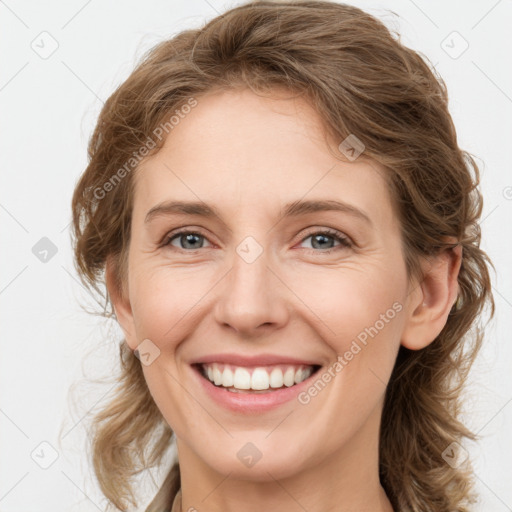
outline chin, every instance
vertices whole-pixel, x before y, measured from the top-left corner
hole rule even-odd
[[[297,457],[300,447],[295,443],[291,443],[286,452],[268,441],[260,443],[251,443],[251,441],[235,442],[218,453],[209,449],[203,458],[204,463],[220,474],[228,475],[232,478],[262,482],[291,477],[307,465],[304,456]]]

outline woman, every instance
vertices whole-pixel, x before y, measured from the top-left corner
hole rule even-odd
[[[120,345],[122,369],[117,396],[95,418],[92,446],[94,468],[103,493],[118,510],[135,503],[131,478],[143,469],[160,464],[173,439],[179,456],[147,511],[216,510],[465,511],[474,500],[470,465],[461,442],[474,437],[458,419],[461,388],[483,338],[476,322],[487,302],[493,308],[487,256],[479,247],[482,203],[478,188],[478,169],[471,155],[460,149],[447,105],[446,88],[417,53],[403,46],[380,21],[354,7],[331,2],[250,2],[218,16],[201,29],[188,30],[155,47],[106,102],[89,145],[89,163],[73,196],[75,258],[83,281],[94,288],[105,281],[112,311],[125,336]]]

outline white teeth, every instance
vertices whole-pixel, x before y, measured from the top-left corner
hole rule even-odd
[[[251,377],[250,372],[243,368],[237,367],[234,374],[233,386],[238,389],[251,389]]]
[[[312,372],[312,368],[310,367],[308,368],[303,368],[299,369],[296,371],[294,380],[296,384],[301,382],[305,380],[310,376]]]
[[[289,367],[286,371],[283,377],[283,381],[285,386],[290,387],[295,384],[295,371],[293,367]]]
[[[280,368],[274,368],[271,373],[270,376],[270,387],[275,388],[279,388],[283,387],[283,374]]]
[[[251,389],[256,390],[263,390],[269,388],[269,376],[267,372],[264,368],[256,368],[253,372],[251,378]]]
[[[309,377],[313,371],[313,366],[285,366],[259,367],[251,369],[244,367],[232,367],[226,364],[213,363],[202,365],[206,377],[217,386],[228,388],[233,391],[240,390],[245,390],[264,391],[270,388],[275,389],[286,387],[290,387],[303,381]]]
[[[220,385],[222,382],[223,378],[222,374],[219,369],[216,363],[213,366],[213,377],[215,385]]]
[[[229,387],[233,386],[234,381],[234,377],[233,373],[229,367],[225,367],[224,371],[223,372],[222,386],[225,387]]]

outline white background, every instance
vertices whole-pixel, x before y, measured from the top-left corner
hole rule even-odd
[[[1,435],[0,512],[93,511],[106,508],[85,453],[87,413],[95,412],[106,399],[115,379],[104,385],[90,383],[90,379],[112,376],[117,366],[118,328],[81,310],[80,303],[98,309],[78,282],[73,269],[69,237],[70,203],[74,184],[86,165],[86,145],[102,103],[129,74],[137,58],[157,42],[190,27],[197,27],[234,4],[217,0],[124,2],[81,0],[44,2],[7,0],[0,2],[2,58],[0,64],[1,148],[0,225],[2,241],[0,283],[1,332],[0,375],[1,388],[0,423]],[[460,146],[479,158],[484,196],[483,246],[497,266],[493,284],[498,314],[487,330],[487,340],[472,373],[466,422],[483,437],[479,444],[467,447],[474,461],[481,501],[478,511],[501,512],[512,510],[512,344],[510,340],[512,309],[511,239],[512,199],[511,147],[512,143],[512,68],[510,64],[512,5],[511,0],[451,1],[402,0],[393,2],[349,1],[377,16],[402,34],[402,42],[427,56],[446,81]],[[56,245],[57,253],[44,264],[31,250],[43,236]],[[445,50],[457,52],[464,42],[451,34],[456,30],[470,45],[458,58],[452,58]],[[49,49],[58,43],[55,53],[43,60],[31,46]],[[31,456],[50,463],[54,449],[59,458],[47,469],[42,469]],[[156,486],[149,481],[145,504]],[[385,10],[392,9],[398,17]]]

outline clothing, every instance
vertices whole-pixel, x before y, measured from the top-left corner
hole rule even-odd
[[[176,495],[172,505],[171,512],[181,512],[182,501],[181,498],[181,488]]]

